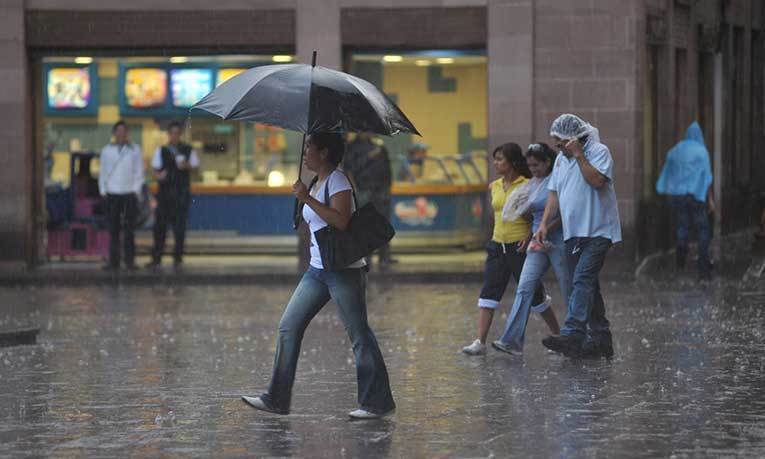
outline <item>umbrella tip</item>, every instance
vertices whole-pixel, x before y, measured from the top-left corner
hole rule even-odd
[[[317,56],[317,52],[315,49],[312,54],[312,67],[315,67],[316,65]]]

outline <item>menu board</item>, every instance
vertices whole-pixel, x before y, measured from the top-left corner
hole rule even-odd
[[[125,77],[125,97],[127,106],[131,108],[142,109],[161,107],[165,105],[167,98],[167,72],[163,68],[131,68],[126,70]]]
[[[218,86],[228,80],[241,73],[247,69],[241,68],[222,68],[218,70],[217,81],[216,85]]]
[[[210,69],[196,68],[179,68],[170,70],[172,101],[172,105],[177,108],[188,108],[192,106],[213,90],[213,71]]]
[[[91,103],[91,97],[92,85],[89,67],[55,67],[49,69],[47,75],[47,104],[50,109],[58,110],[77,109],[87,109]]]

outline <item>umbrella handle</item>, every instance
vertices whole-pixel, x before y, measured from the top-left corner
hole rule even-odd
[[[293,229],[297,230],[299,225],[301,216],[300,213],[300,204],[297,198],[295,198],[293,212]],[[302,181],[302,170],[303,160],[305,149],[306,135],[304,132],[302,141],[301,152],[299,160],[298,181]]]
[[[301,216],[299,211],[301,210],[299,202],[296,197],[294,204],[293,215],[293,229],[296,231],[299,225]],[[302,181],[302,171],[303,159],[305,148],[306,135],[304,132],[302,141],[301,152],[299,162],[298,181]],[[312,54],[312,68],[316,66],[317,55],[317,51],[315,49]]]
[[[296,230],[298,229],[300,221],[299,214],[299,202],[296,198],[294,202],[293,215],[293,229]]]

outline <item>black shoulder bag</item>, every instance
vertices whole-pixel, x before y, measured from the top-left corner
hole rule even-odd
[[[323,267],[329,271],[340,271],[362,258],[367,256],[391,240],[395,236],[395,231],[388,219],[376,210],[372,203],[368,203],[359,210],[352,182],[351,189],[356,208],[345,231],[340,230],[329,225],[314,232],[315,237],[319,246]],[[325,186],[325,205],[330,206],[329,187],[329,177]]]

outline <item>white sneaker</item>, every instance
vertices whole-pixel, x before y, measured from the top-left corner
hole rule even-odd
[[[486,346],[481,343],[479,339],[476,339],[473,343],[468,346],[463,347],[462,352],[468,355],[474,356],[485,355],[486,353]]]
[[[354,419],[378,419],[393,413],[396,410],[392,410],[388,412],[381,414],[374,413],[363,409],[358,409],[349,413],[349,416]]]
[[[288,414],[288,411],[284,412],[276,410],[270,407],[259,397],[241,396],[242,400],[247,404],[256,409],[272,413],[279,414]]]
[[[254,408],[261,410],[267,411],[267,408],[265,404],[260,397],[241,396],[242,400]]]

